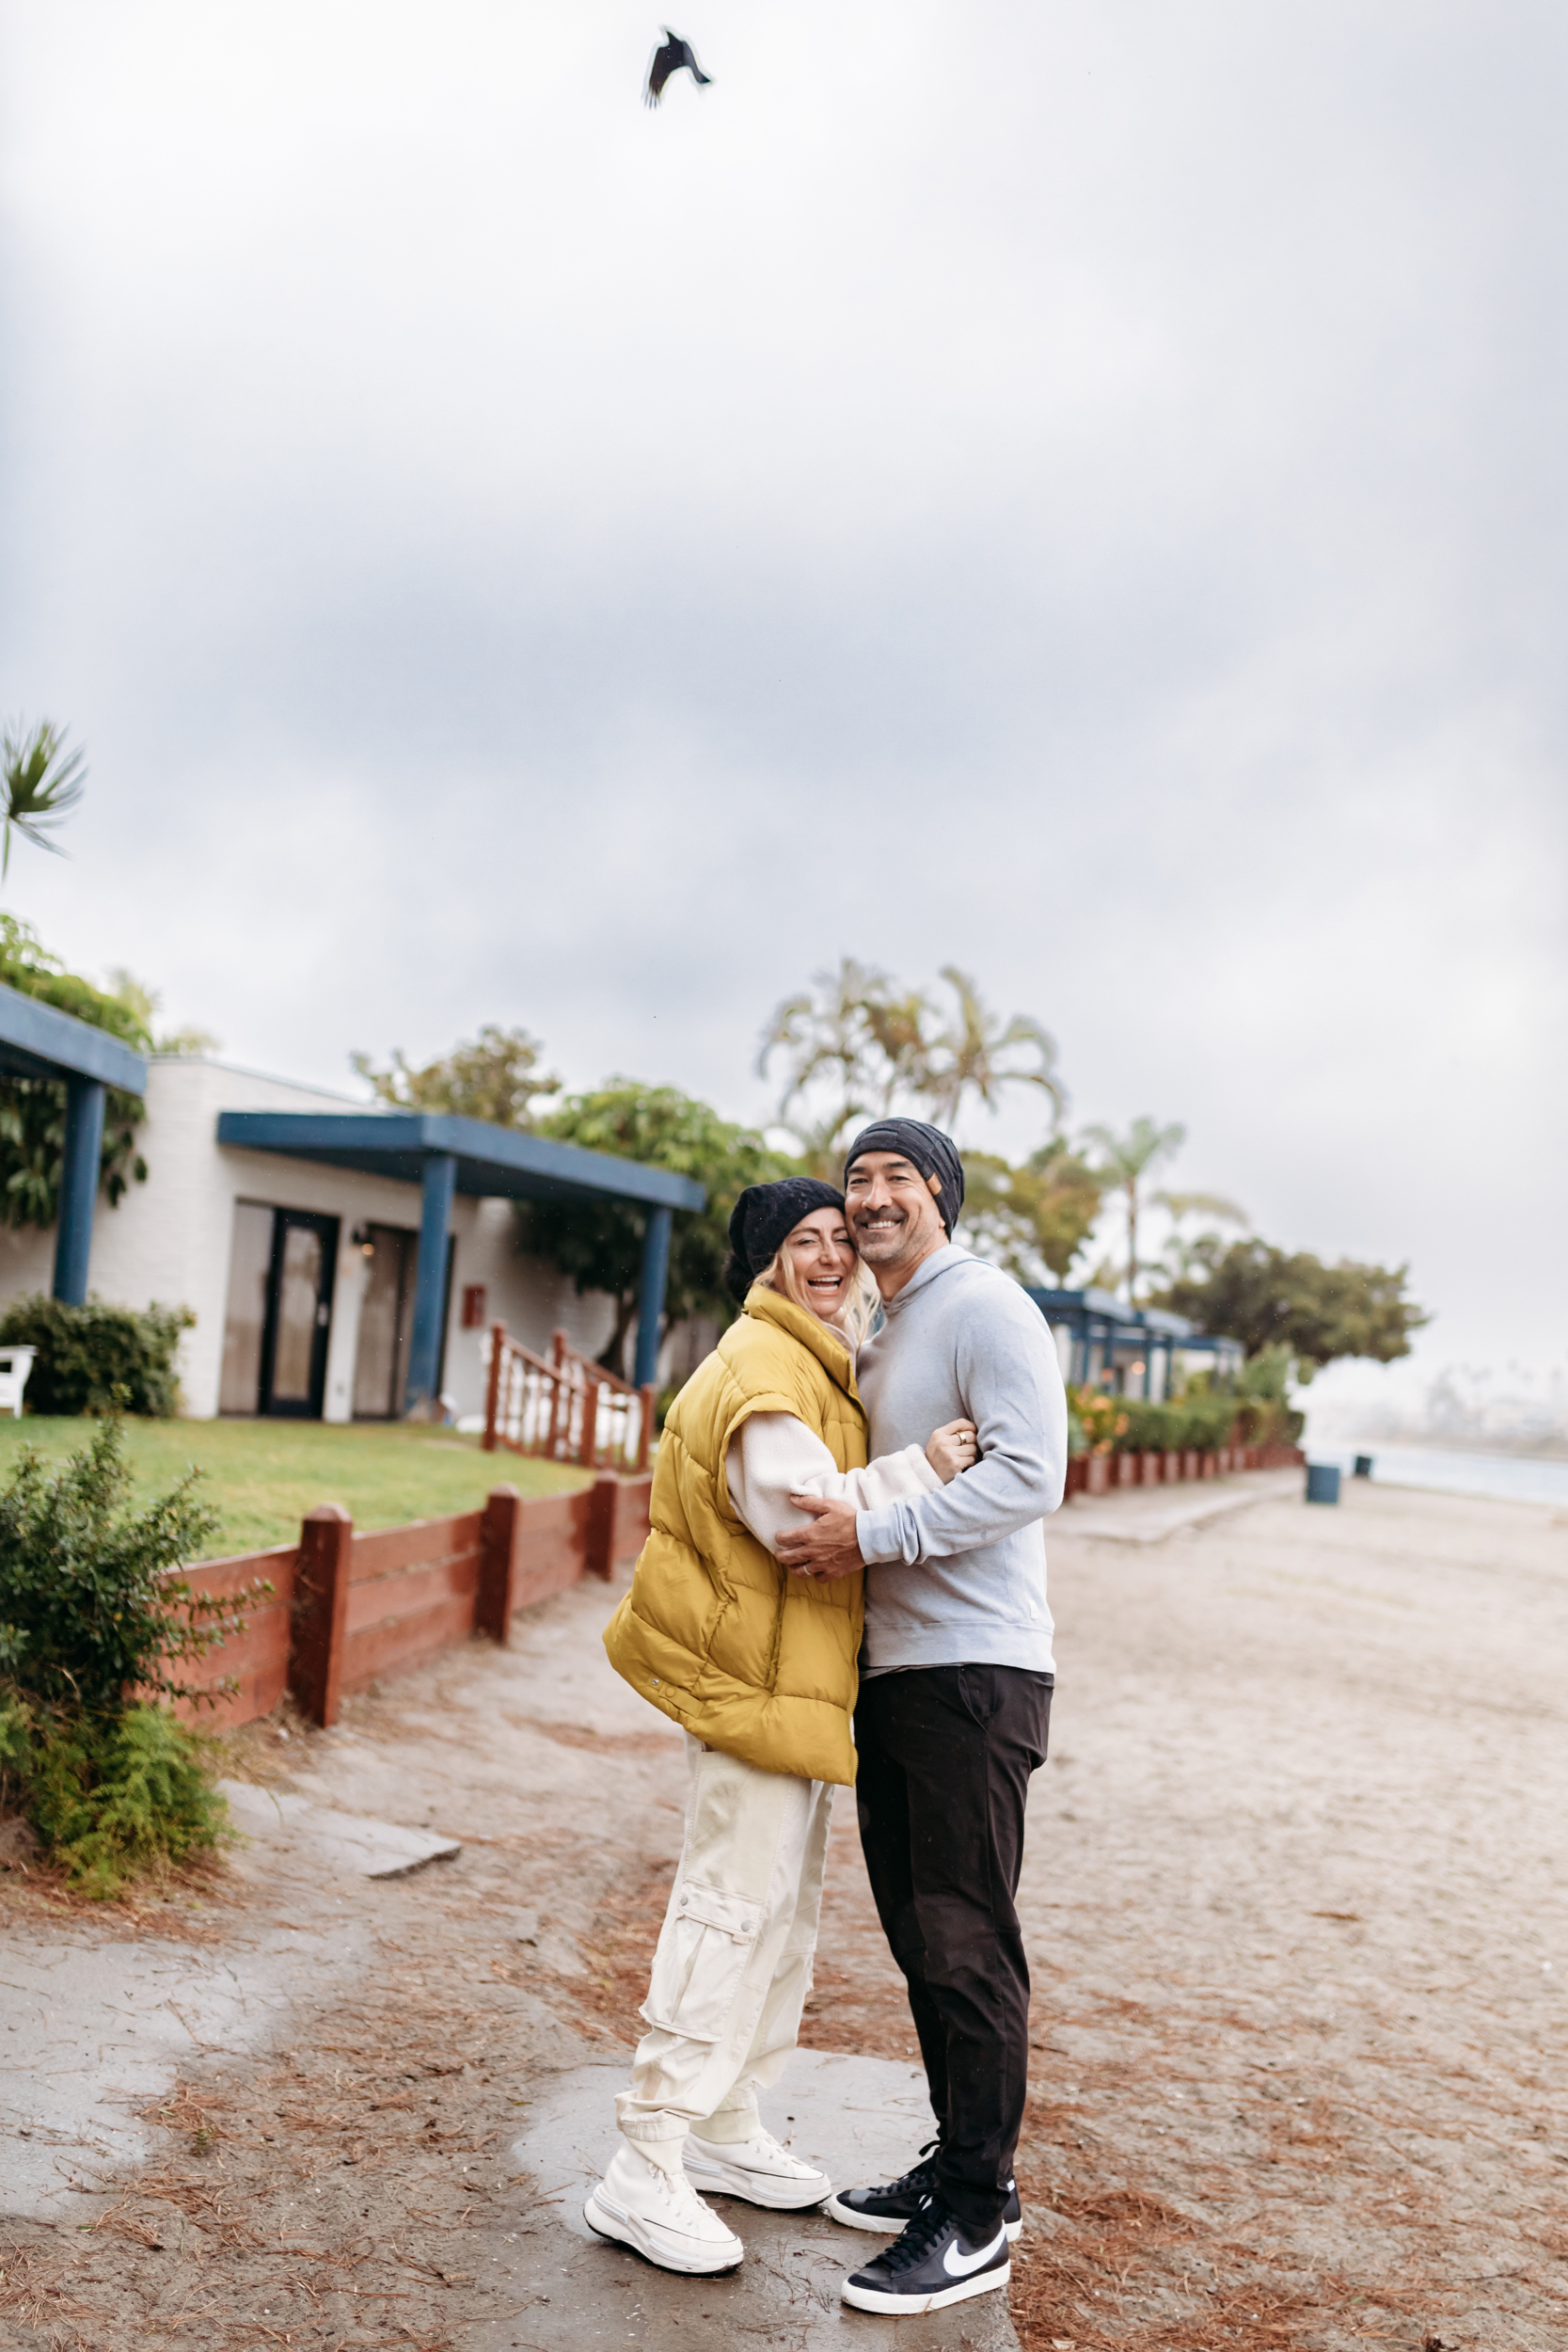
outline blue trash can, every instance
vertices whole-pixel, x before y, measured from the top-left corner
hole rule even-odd
[[[1341,1472],[1338,1465],[1319,1464],[1308,1464],[1307,1470],[1306,1500],[1308,1503],[1338,1504],[1340,1498]]]
[[[1371,1479],[1373,1472],[1373,1457],[1369,1454],[1356,1454],[1354,1463],[1354,1476],[1359,1479]]]

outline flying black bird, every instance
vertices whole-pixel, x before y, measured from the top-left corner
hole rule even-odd
[[[663,43],[655,53],[650,63],[645,91],[645,103],[650,106],[657,106],[666,85],[673,74],[683,69],[688,70],[698,85],[708,85],[713,78],[703,71],[689,42],[665,26]]]

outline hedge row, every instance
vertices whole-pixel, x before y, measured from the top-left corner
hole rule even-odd
[[[1304,1425],[1304,1416],[1272,1400],[1195,1392],[1178,1401],[1164,1403],[1080,1389],[1069,1398],[1085,1450],[1097,1453],[1215,1452],[1234,1442],[1257,1446],[1274,1441],[1295,1442]]]
[[[41,1415],[101,1415],[116,1409],[156,1418],[169,1418],[179,1409],[179,1387],[174,1359],[182,1332],[196,1324],[189,1309],[151,1307],[140,1311],[92,1301],[74,1307],[39,1294],[14,1301],[0,1319],[0,1345],[29,1345],[38,1350],[24,1399],[27,1412]]]

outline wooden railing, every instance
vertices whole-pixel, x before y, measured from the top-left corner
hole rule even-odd
[[[502,1447],[515,1453],[592,1468],[645,1471],[653,1438],[654,1390],[634,1388],[571,1349],[563,1330],[554,1332],[548,1359],[538,1357],[511,1337],[499,1321],[487,1334],[488,1368],[484,1449]]]
[[[650,1480],[602,1472],[593,1482],[562,1494],[523,1499],[511,1485],[495,1487],[482,1510],[359,1534],[341,1505],[325,1502],[305,1516],[298,1543],[186,1568],[178,1574],[200,1596],[238,1595],[263,1579],[273,1590],[245,1610],[245,1629],[197,1663],[182,1661],[174,1671],[183,1684],[214,1694],[215,1706],[189,1699],[179,1709],[205,1725],[241,1724],[270,1713],[287,1690],[309,1719],[324,1725],[336,1720],[342,1698],[428,1660],[479,1631],[506,1646],[515,1613],[591,1575],[606,1579],[639,1551],[646,1534]]]

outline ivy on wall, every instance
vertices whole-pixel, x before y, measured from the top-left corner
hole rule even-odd
[[[60,1082],[0,1075],[0,1223],[14,1228],[53,1226],[57,1215],[64,1142],[66,1089]],[[117,1036],[137,1052],[148,1053],[153,1041],[137,1009],[71,973],[43,946],[29,925],[0,912],[0,982]],[[117,1204],[131,1183],[146,1181],[147,1166],[135,1148],[135,1130],[146,1115],[140,1097],[114,1089],[107,1090],[100,1180],[111,1205]]]

